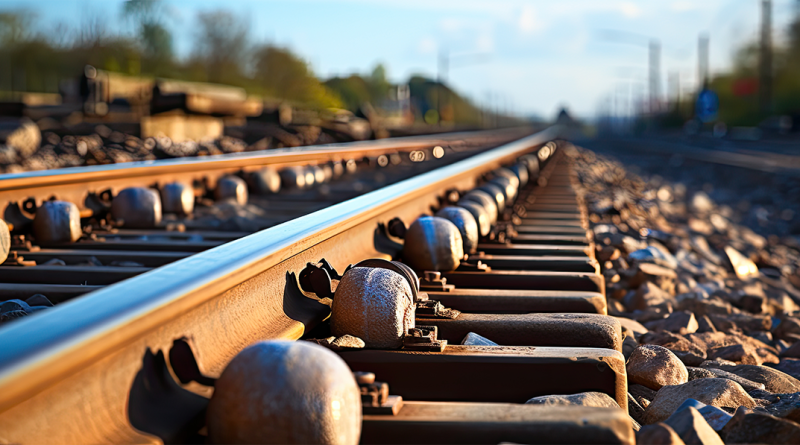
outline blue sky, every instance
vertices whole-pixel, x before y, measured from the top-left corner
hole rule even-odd
[[[402,81],[415,72],[436,77],[438,52],[446,51],[453,55],[448,81],[457,89],[481,105],[488,104],[520,114],[536,114],[550,118],[563,104],[577,115],[592,116],[600,103],[612,93],[634,96],[646,94],[647,54],[646,47],[609,41],[602,30],[618,30],[660,40],[663,44],[661,65],[662,89],[666,94],[668,73],[678,73],[683,90],[695,87],[698,33],[710,34],[712,72],[728,68],[735,49],[758,34],[760,0],[501,0],[487,1],[465,0],[290,0],[165,0],[171,13],[168,20],[180,55],[191,51],[196,13],[204,10],[227,9],[239,14],[255,40],[289,47],[308,61],[318,76],[347,75],[353,72],[368,72],[377,62],[385,63],[392,81]],[[2,0],[0,9],[31,9],[36,11],[40,27],[64,23],[75,26],[92,14],[113,20],[112,30],[129,31],[119,19],[121,0]],[[776,39],[794,14],[796,0],[774,0],[774,19]],[[481,63],[469,64],[467,54],[482,54]]]

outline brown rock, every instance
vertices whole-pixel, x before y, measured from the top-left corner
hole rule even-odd
[[[656,424],[643,426],[636,434],[636,444],[653,445],[684,445],[685,443],[675,431],[668,425],[664,423],[658,423]]]
[[[720,437],[707,422],[701,414],[694,407],[688,407],[673,415],[663,423],[670,426],[687,445],[725,445]]]
[[[674,294],[677,275],[675,271],[665,267],[650,263],[638,263],[636,273],[629,281],[630,287],[638,287],[647,281],[656,285],[656,286],[670,295]]]
[[[734,374],[754,382],[765,384],[765,390],[774,393],[791,393],[800,392],[800,381],[794,377],[772,368],[763,366],[749,365],[740,365],[734,366],[716,365],[709,361],[704,367],[715,367]]]
[[[706,353],[705,348],[679,335],[664,331],[659,332],[650,332],[640,337],[639,344],[654,344],[666,347],[671,351],[687,366],[696,366],[703,362],[706,358]]]
[[[741,385],[745,391],[749,392],[756,389],[761,390],[765,390],[765,385],[761,383],[755,382],[718,368],[699,368],[712,374],[711,378],[725,378],[733,381]]]
[[[702,378],[713,378],[718,377],[714,373],[708,370],[709,369],[695,367],[687,366],[688,376],[689,381],[690,381]]]
[[[639,336],[644,334],[648,332],[647,328],[637,321],[626,317],[613,317],[618,320],[623,328],[626,328],[633,333],[634,336],[638,338]]]
[[[669,349],[656,345],[643,345],[633,351],[626,367],[629,381],[635,383],[640,384],[654,390],[658,390],[667,385],[679,385],[688,382],[688,373],[684,364]]]
[[[758,413],[739,407],[733,417],[720,432],[728,444],[795,444],[800,443],[800,425],[794,422],[762,413]]]
[[[630,311],[637,310],[645,310],[649,307],[668,302],[672,302],[672,296],[656,285],[648,281],[646,281],[639,286],[629,303],[626,305]]]
[[[800,320],[794,317],[785,317],[780,323],[773,331],[774,337],[778,339],[790,339],[789,334],[800,335]]]
[[[686,311],[672,312],[667,318],[659,320],[652,321],[645,324],[646,327],[651,330],[663,330],[682,334],[693,333],[697,331],[698,327],[698,323],[693,313]]]
[[[707,315],[703,315],[697,319],[698,323],[698,327],[697,332],[703,333],[708,332],[717,332],[717,330],[710,319]]]
[[[655,397],[656,391],[639,384],[629,384],[628,392],[632,395],[643,408],[647,408],[652,401]]]
[[[800,360],[796,359],[786,358],[781,360],[779,364],[768,364],[767,366],[777,370],[793,377],[796,379],[800,379]]]
[[[632,419],[641,424],[643,422],[645,409],[637,400],[634,396],[628,393],[628,409],[629,415]]]
[[[744,390],[739,384],[727,379],[715,378],[704,378],[690,381],[681,385],[669,386],[662,387],[656,394],[655,398],[645,411],[645,423],[649,424],[665,420],[670,417],[679,406],[688,398],[692,398],[708,405],[733,408],[744,406],[751,408],[755,406],[755,402]]]

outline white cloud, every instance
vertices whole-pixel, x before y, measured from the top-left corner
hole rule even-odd
[[[437,52],[438,47],[437,43],[433,38],[429,37],[424,37],[419,41],[418,46],[418,51],[423,54],[432,54]]]
[[[640,7],[634,3],[630,2],[624,2],[619,4],[619,9],[621,13],[625,16],[629,18],[635,18],[641,15],[642,12]]]
[[[693,2],[686,0],[679,0],[671,3],[670,7],[673,11],[682,12],[695,10],[699,9],[699,5]]]
[[[536,12],[532,5],[527,4],[522,7],[519,17],[518,24],[520,31],[524,34],[531,34],[541,29],[542,25],[538,19]]]

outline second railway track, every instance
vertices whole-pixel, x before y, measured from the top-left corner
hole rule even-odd
[[[604,283],[585,230],[586,216],[572,183],[566,143],[553,143],[558,131],[550,129],[453,162],[339,203],[325,202],[316,211],[243,237],[173,233],[177,244],[199,242],[198,253],[130,251],[128,260],[142,266],[118,266],[121,281],[111,279],[85,294],[0,328],[0,441],[26,443],[232,442],[243,441],[362,443],[499,443],[634,443],[632,422],[627,413],[627,386],[620,322],[607,315]],[[558,407],[523,404],[532,397],[593,391],[618,408]],[[257,354],[272,358],[268,367],[243,376],[235,374]],[[338,357],[317,346],[287,346],[279,340],[312,340],[338,352]],[[34,249],[26,256],[44,262],[60,258],[57,253]],[[297,368],[289,375],[270,368],[286,362],[288,355]],[[343,363],[357,374],[358,387],[351,376],[337,374]],[[67,286],[53,269],[49,286]],[[336,397],[351,391],[351,384],[361,400]],[[331,365],[321,375],[311,374],[322,363]],[[87,254],[73,248],[66,256],[82,258]],[[154,236],[144,232],[122,233],[131,237]],[[96,249],[97,261],[106,262],[101,249]],[[104,235],[122,240],[119,230]],[[207,250],[216,241],[230,241]]]

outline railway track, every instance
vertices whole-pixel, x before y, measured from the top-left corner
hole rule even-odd
[[[183,164],[172,179],[192,183],[194,197],[206,197],[236,171],[244,177],[268,164],[282,168],[368,157],[363,169],[392,164],[391,155],[403,152],[409,159],[449,145],[442,162],[432,162],[425,173],[413,168],[390,174],[367,193],[289,193],[277,201],[286,207],[301,203],[252,234],[196,231],[189,220],[169,220],[170,227],[105,230],[103,220],[78,242],[38,250],[26,239],[13,239],[20,265],[35,257],[37,266],[14,266],[0,281],[19,280],[2,290],[4,297],[25,295],[46,279],[53,293],[61,285],[64,303],[0,327],[0,440],[25,443],[163,442],[168,443],[224,442],[367,443],[500,443],[633,443],[620,322],[607,315],[604,282],[585,231],[586,215],[572,186],[566,143],[554,143],[556,128],[528,136],[494,134],[468,148],[454,142],[465,136],[382,146],[279,154],[277,158],[242,157],[211,172],[194,161]],[[83,197],[83,221],[114,215],[109,196],[120,196],[123,189],[152,182],[156,173],[142,167],[138,178],[114,176],[115,165],[94,176],[75,176],[63,196]],[[112,259],[124,244],[127,264],[95,266],[118,269],[113,278],[93,286],[69,283],[67,256],[78,262],[90,251],[101,264]],[[38,187],[10,186],[0,193],[0,199],[17,202],[22,216],[54,191],[52,183],[28,179]],[[593,392],[608,408],[523,404],[531,397]],[[485,151],[485,146],[513,136],[515,140]],[[33,279],[19,271],[43,268]],[[26,222],[12,219],[12,234]],[[66,264],[44,266],[56,258]]]

